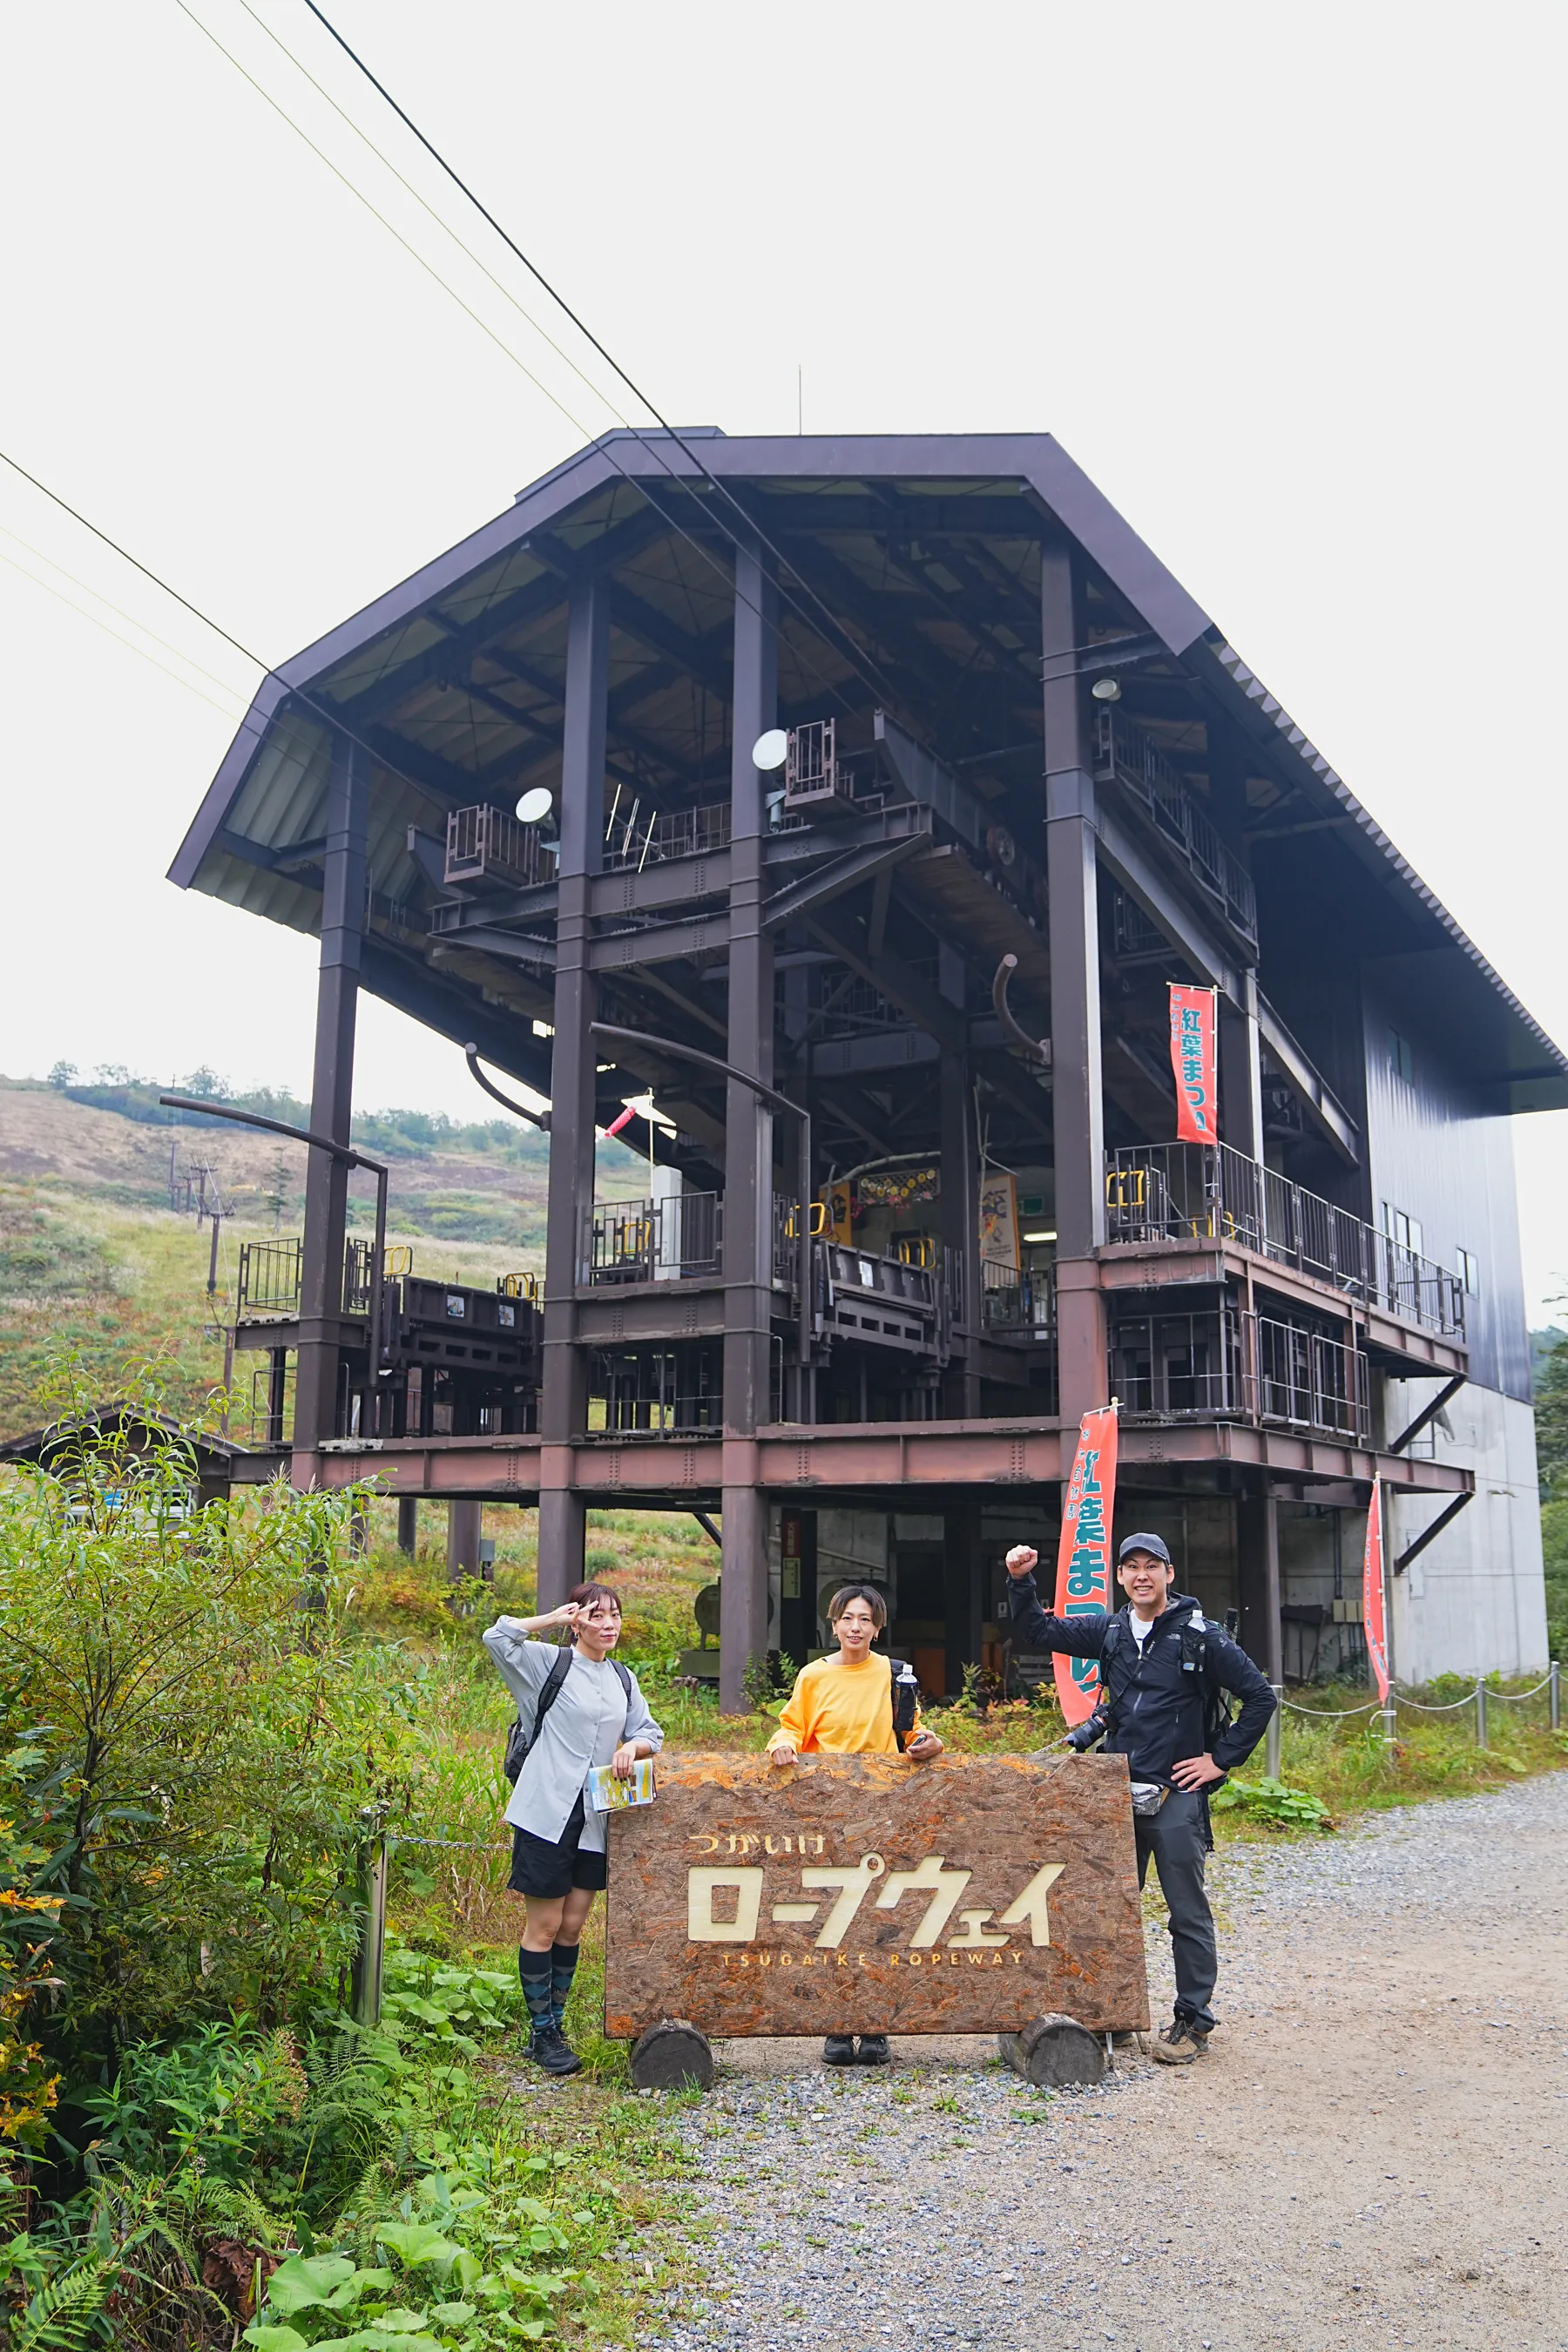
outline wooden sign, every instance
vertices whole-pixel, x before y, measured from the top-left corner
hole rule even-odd
[[[610,1817],[605,2033],[628,2040],[659,2019],[683,2018],[710,2036],[1016,2032],[1046,2012],[1070,2015],[1096,2032],[1148,2029],[1149,2018],[1133,1832],[1124,1759],[1093,1757],[1034,1764],[1019,1757],[942,1758],[923,1766],[895,1759],[809,1755],[784,1770],[756,1758],[691,1755],[659,1759],[656,1802]]]

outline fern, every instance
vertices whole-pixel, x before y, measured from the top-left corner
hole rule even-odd
[[[118,2274],[119,2263],[101,2257],[88,2257],[78,2261],[33,2295],[18,2319],[13,2339],[13,2352],[88,2352],[89,2347],[105,2340],[98,2322]]]

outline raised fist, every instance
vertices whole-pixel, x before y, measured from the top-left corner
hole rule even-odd
[[[1037,1549],[1027,1545],[1018,1545],[1007,1551],[1005,1563],[1010,1577],[1021,1578],[1033,1571],[1037,1563],[1039,1556]]]

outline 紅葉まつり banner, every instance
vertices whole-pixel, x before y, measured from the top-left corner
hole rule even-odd
[[[1216,991],[1173,984],[1169,989],[1171,1056],[1176,1088],[1178,1140],[1212,1144],[1218,1140],[1217,1103]]]
[[[1117,1405],[1113,1403],[1083,1415],[1076,1454],[1064,1499],[1055,1600],[1055,1613],[1065,1618],[1114,1609],[1111,1539],[1117,1454]],[[1093,1710],[1100,1689],[1098,1662],[1058,1654],[1054,1663],[1056,1684],[1064,1715],[1070,1727],[1083,1721]]]

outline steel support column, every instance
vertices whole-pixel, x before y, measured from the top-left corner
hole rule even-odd
[[[1237,1504],[1242,1646],[1271,1684],[1283,1682],[1283,1651],[1277,1499],[1268,1488],[1242,1496]]]
[[[1244,1003],[1237,1007],[1222,993],[1218,1003],[1219,1109],[1222,1139],[1227,1146],[1259,1162],[1263,1157],[1263,1119],[1257,982],[1255,971],[1247,968],[1239,976]]]
[[[1095,807],[1084,684],[1077,670],[1084,634],[1078,552],[1066,538],[1051,537],[1042,545],[1041,595],[1048,922],[1054,1086],[1052,1099],[1058,1292],[1058,1318],[1059,1410],[1068,1426],[1063,1434],[1063,1475],[1069,1470],[1077,1422],[1085,1412],[1108,1401],[1107,1328],[1092,1253],[1106,1240],[1105,1177]]]
[[[333,740],[328,789],[317,1015],[313,1064],[310,1129],[343,1145],[350,1141],[355,1033],[366,877],[367,756],[360,746],[339,735]],[[314,1483],[317,1445],[337,1434],[340,1383],[339,1327],[342,1309],[347,1171],[342,1162],[313,1150],[307,1167],[291,1475],[298,1488]]]
[[[542,1391],[538,1594],[541,1612],[557,1606],[583,1578],[586,1507],[572,1484],[572,1446],[587,1430],[587,1357],[576,1339],[575,1288],[579,1276],[581,1223],[595,1190],[595,1043],[590,1030],[596,1008],[596,986],[588,968],[590,887],[602,866],[610,584],[601,575],[574,587],[568,617],[562,785]]]
[[[747,1665],[767,1648],[767,1566],[763,1505],[749,1466],[744,1485],[729,1483],[753,1452],[748,1442],[769,1414],[773,1198],[773,1115],[750,1089],[731,1081],[726,1090],[723,1409],[726,1465],[721,1517],[721,1710],[745,1712]],[[764,782],[751,758],[756,739],[777,723],[775,590],[758,555],[742,548],[735,561],[730,930],[727,1060],[766,1085],[773,1083],[773,950],[771,934],[763,928]]]
[[[399,1496],[397,1503],[397,1547],[405,1557],[414,1558],[417,1551],[418,1508],[417,1496]]]
[[[447,1506],[447,1572],[449,1580],[455,1580],[464,1575],[477,1576],[479,1572],[483,1504],[481,1500],[452,1498]]]
[[[971,1418],[980,1412],[980,1385],[976,1361],[984,1322],[979,1229],[976,1114],[970,1057],[966,1052],[943,1048],[939,1073],[941,1152],[941,1226],[943,1246],[955,1271],[963,1314],[954,1316],[954,1357],[948,1376],[942,1411],[951,1417]],[[942,996],[965,1013],[965,977],[963,958],[944,943],[939,943],[939,989]]]

